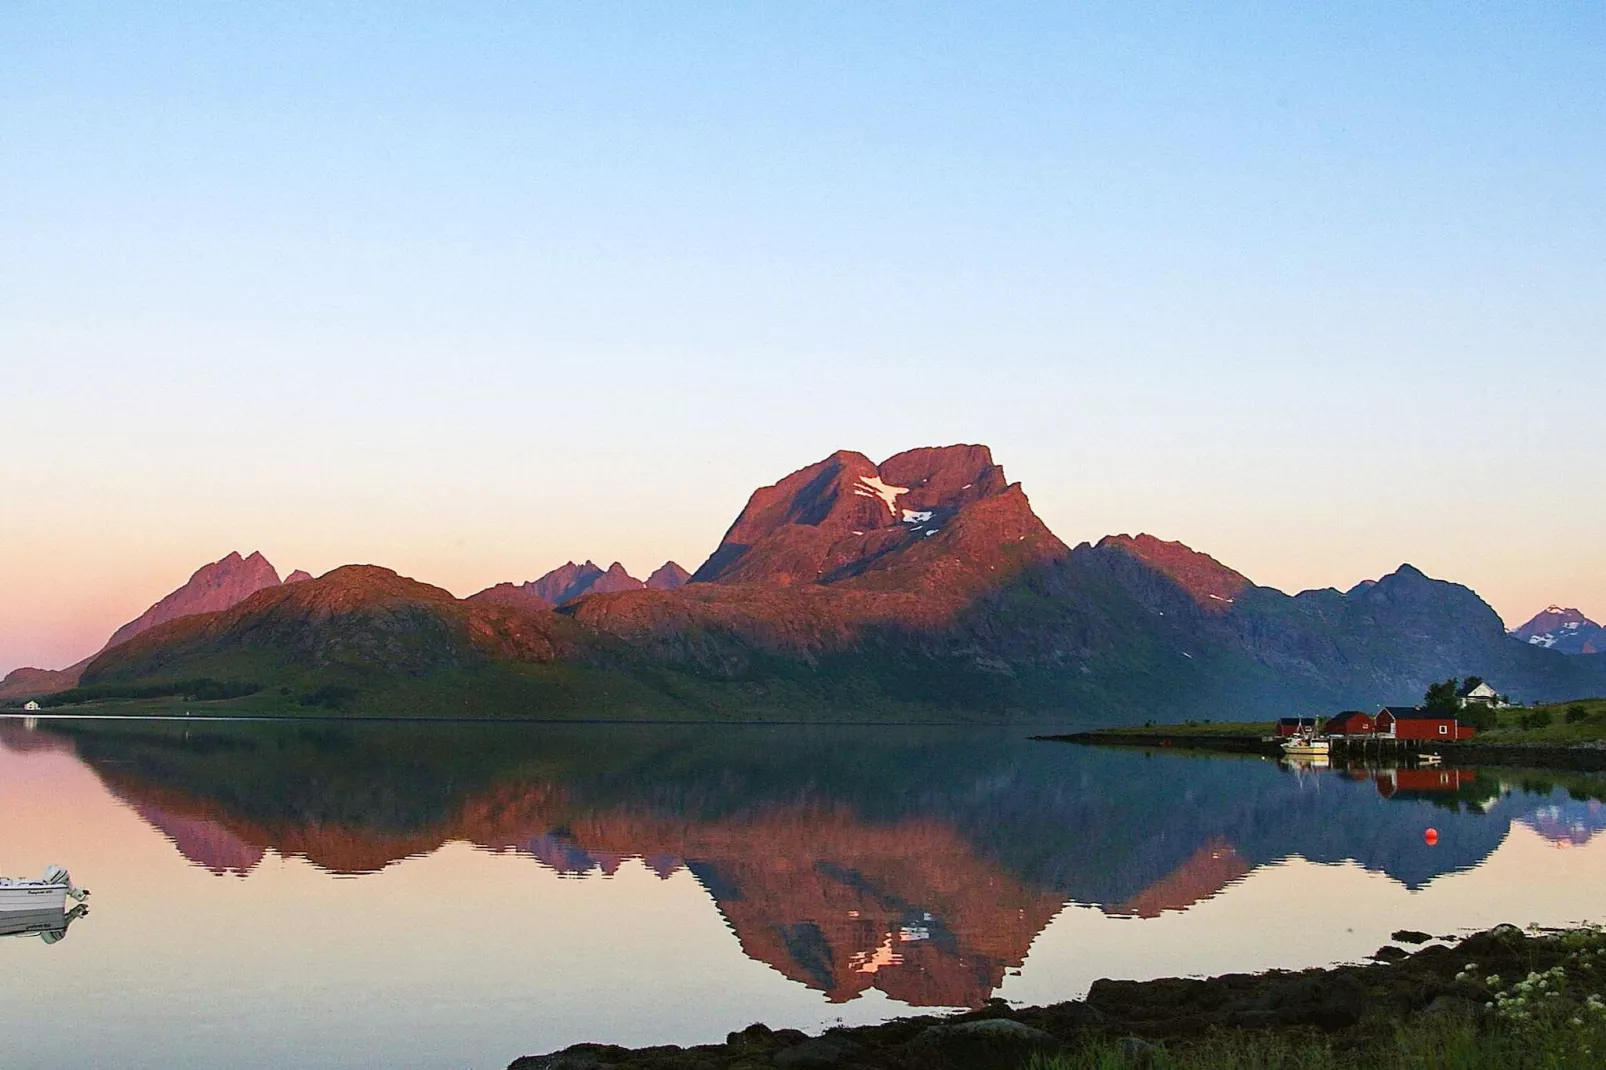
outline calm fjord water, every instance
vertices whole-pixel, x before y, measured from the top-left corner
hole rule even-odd
[[[1304,966],[1366,956],[1402,926],[1442,934],[1491,924],[1606,920],[1606,808],[1586,797],[1600,789],[1499,773],[1297,775],[1262,760],[1151,755],[1028,742],[1021,731],[962,728],[763,728],[45,723],[0,722],[0,873],[29,876],[58,861],[95,894],[61,941],[0,937],[0,1066],[502,1068],[514,1057],[583,1040],[687,1044],[716,1040],[752,1021],[814,1029],[999,998],[1036,1004],[1077,997],[1099,976],[1136,977]]]

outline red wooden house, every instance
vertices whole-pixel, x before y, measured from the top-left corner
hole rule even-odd
[[[1345,711],[1327,720],[1322,729],[1322,733],[1329,736],[1368,736],[1378,733],[1379,729],[1375,716],[1361,711]]]
[[[1384,707],[1374,719],[1379,734],[1402,740],[1435,741],[1451,741],[1471,738],[1476,733],[1472,727],[1461,724],[1455,714],[1428,711],[1420,707]]]
[[[1289,737],[1307,731],[1315,731],[1318,723],[1317,719],[1313,717],[1283,717],[1278,719],[1275,725],[1275,732],[1278,737]]]

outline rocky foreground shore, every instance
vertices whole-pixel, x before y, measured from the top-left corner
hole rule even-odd
[[[1402,1030],[1433,1021],[1481,1031],[1501,1030],[1504,1037],[1558,1023],[1563,1031],[1606,1029],[1606,935],[1595,929],[1529,934],[1508,925],[1459,940],[1401,931],[1366,964],[1197,979],[1098,980],[1085,999],[1041,1007],[1012,1008],[997,999],[981,1010],[949,1017],[910,1017],[872,1026],[831,1029],[818,1036],[756,1024],[728,1035],[724,1044],[628,1048],[590,1043],[516,1060],[508,1070],[595,1070],[606,1067],[676,1070],[754,1070],[758,1068],[978,1068],[1081,1065],[1090,1049],[1112,1051],[1125,1063],[1148,1066],[1192,1047],[1250,1042],[1309,1046],[1331,1059],[1346,1052],[1365,1054],[1394,1043]],[[1556,1044],[1550,1032],[1534,1043]]]

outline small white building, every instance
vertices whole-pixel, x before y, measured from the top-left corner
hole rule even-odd
[[[1476,687],[1463,691],[1460,697],[1462,707],[1476,705],[1497,708],[1504,706],[1498,693],[1486,682],[1480,681]]]
[[[23,707],[24,711],[38,711],[41,709],[40,704],[36,701],[30,699]]]

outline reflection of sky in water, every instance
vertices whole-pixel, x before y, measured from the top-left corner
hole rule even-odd
[[[1585,801],[1568,800],[1534,808],[1517,820],[1546,839],[1559,845],[1581,846],[1589,842],[1596,833],[1606,829],[1606,806],[1595,800]]]
[[[0,939],[0,1020],[12,1065],[237,1066],[493,1066],[579,1040],[696,1043],[757,1020],[810,1029],[998,995],[1032,1003],[1074,998],[1099,976],[1152,976],[1300,966],[1365,956],[1401,926],[1442,933],[1503,922],[1557,924],[1600,916],[1606,861],[1606,807],[1545,786],[1478,777],[1436,797],[1411,778],[1292,777],[1266,762],[1159,758],[1033,744],[1000,735],[878,738],[870,747],[780,748],[769,734],[754,751],[703,762],[674,748],[638,766],[582,740],[578,752],[610,755],[574,768],[539,746],[518,771],[419,807],[441,784],[394,754],[341,787],[275,772],[256,795],[228,749],[184,751],[170,769],[146,753],[99,748],[88,765],[47,734],[0,737],[0,866],[23,875],[60,861],[96,893],[63,942]],[[1341,901],[1343,921],[1312,927],[1310,917]],[[338,752],[334,770],[364,760],[361,748]],[[74,1028],[58,1028],[68,1002]]]

